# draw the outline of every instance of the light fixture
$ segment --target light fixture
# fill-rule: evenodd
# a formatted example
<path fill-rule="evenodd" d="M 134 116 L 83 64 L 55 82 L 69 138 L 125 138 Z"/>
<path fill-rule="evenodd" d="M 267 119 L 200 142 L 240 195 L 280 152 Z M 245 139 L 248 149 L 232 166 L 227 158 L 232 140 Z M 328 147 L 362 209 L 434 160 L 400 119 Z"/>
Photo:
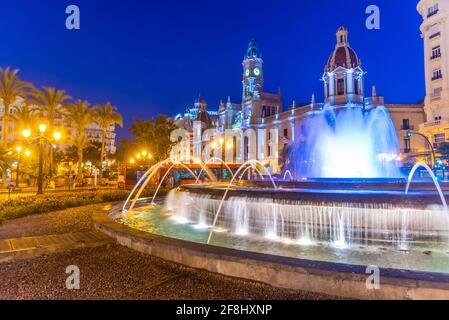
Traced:
<path fill-rule="evenodd" d="M 43 133 L 46 131 L 47 127 L 45 124 L 40 124 L 38 127 L 40 132 Z"/>
<path fill-rule="evenodd" d="M 222 137 L 219 138 L 219 142 L 222 146 L 224 143 L 224 138 Z"/>
<path fill-rule="evenodd" d="M 30 137 L 31 133 L 31 130 L 27 129 L 25 129 L 22 131 L 22 135 L 25 139 L 26 138 Z"/>
<path fill-rule="evenodd" d="M 146 157 L 148 153 L 146 150 L 143 150 L 142 153 L 143 157 Z"/>
<path fill-rule="evenodd" d="M 149 153 L 148 156 L 149 159 L 152 159 L 153 157 L 151 153 Z"/>
<path fill-rule="evenodd" d="M 211 144 L 211 148 L 214 149 L 215 149 L 219 146 L 218 145 L 216 141 L 213 141 Z"/>
<path fill-rule="evenodd" d="M 134 158 L 131 158 L 130 160 L 130 164 L 134 164 L 135 162 Z"/>
<path fill-rule="evenodd" d="M 27 157 L 31 155 L 31 154 L 30 150 L 27 150 L 26 149 L 25 154 Z"/>
<path fill-rule="evenodd" d="M 22 146 L 17 146 L 16 149 L 16 150 L 19 154 L 22 150 Z"/>
<path fill-rule="evenodd" d="M 141 158 L 141 154 L 137 154 L 136 157 L 138 160 Z"/>
<path fill-rule="evenodd" d="M 53 135 L 53 136 L 56 141 L 60 140 L 62 135 L 61 134 L 60 132 L 56 131 L 55 131 Z"/>

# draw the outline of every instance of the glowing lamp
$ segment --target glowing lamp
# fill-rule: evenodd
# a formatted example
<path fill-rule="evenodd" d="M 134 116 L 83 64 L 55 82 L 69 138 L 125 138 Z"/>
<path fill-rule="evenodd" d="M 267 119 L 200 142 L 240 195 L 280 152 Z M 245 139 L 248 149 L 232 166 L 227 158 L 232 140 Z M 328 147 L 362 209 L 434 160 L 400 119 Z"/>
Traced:
<path fill-rule="evenodd" d="M 16 150 L 19 154 L 22 150 L 22 146 L 17 146 L 16 149 Z"/>
<path fill-rule="evenodd" d="M 44 133 L 46 131 L 47 127 L 45 124 L 41 124 L 38 126 L 39 130 L 40 133 Z"/>
<path fill-rule="evenodd" d="M 30 137 L 31 133 L 32 132 L 28 129 L 24 129 L 22 132 L 22 136 L 25 138 L 26 138 Z"/>
<path fill-rule="evenodd" d="M 57 141 L 61 139 L 62 135 L 61 133 L 56 131 L 53 135 L 54 139 L 55 140 Z"/>

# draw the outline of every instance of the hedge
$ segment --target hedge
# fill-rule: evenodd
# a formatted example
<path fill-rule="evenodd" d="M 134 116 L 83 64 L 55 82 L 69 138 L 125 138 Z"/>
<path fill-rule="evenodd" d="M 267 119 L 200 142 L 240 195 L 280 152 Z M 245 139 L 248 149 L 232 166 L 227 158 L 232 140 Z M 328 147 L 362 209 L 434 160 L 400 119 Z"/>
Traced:
<path fill-rule="evenodd" d="M 7 200 L 0 203 L 0 224 L 7 220 L 18 218 L 33 214 L 38 214 L 70 208 L 94 204 L 110 202 L 125 201 L 131 191 L 121 190 L 99 190 L 97 191 L 69 192 L 65 192 L 42 195 L 27 196 L 15 199 Z M 153 195 L 153 190 L 144 191 L 144 198 Z M 163 195 L 165 191 L 161 190 L 159 194 Z"/>

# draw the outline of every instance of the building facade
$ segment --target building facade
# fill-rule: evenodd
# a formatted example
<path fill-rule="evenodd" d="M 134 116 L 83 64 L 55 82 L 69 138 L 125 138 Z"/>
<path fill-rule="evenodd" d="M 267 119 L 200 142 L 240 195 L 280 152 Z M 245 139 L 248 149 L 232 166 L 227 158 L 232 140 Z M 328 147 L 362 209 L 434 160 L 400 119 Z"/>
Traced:
<path fill-rule="evenodd" d="M 435 147 L 439 144 L 448 141 L 449 137 L 449 23 L 448 19 L 449 11 L 449 1 L 445 0 L 422 0 L 417 4 L 417 9 L 423 19 L 420 29 L 424 45 L 426 95 L 424 103 L 424 108 L 426 116 L 426 120 L 419 126 L 419 131 L 426 136 Z"/>
<path fill-rule="evenodd" d="M 323 103 L 317 103 L 313 94 L 309 105 L 297 105 L 295 100 L 284 109 L 281 92 L 275 93 L 266 92 L 264 86 L 264 61 L 256 39 L 251 39 L 242 64 L 243 69 L 242 82 L 242 103 L 232 103 L 229 97 L 227 103 L 220 102 L 217 112 L 210 112 L 195 103 L 195 107 L 185 114 L 177 116 L 176 122 L 180 127 L 193 132 L 193 155 L 198 155 L 205 146 L 203 141 L 195 145 L 195 136 L 200 136 L 204 129 L 213 128 L 218 136 L 230 130 L 241 130 L 245 133 L 249 128 L 256 132 L 254 139 L 249 139 L 249 135 L 244 134 L 240 141 L 231 141 L 230 148 L 238 150 L 234 159 L 238 164 L 249 158 L 259 160 L 274 172 L 279 172 L 281 168 L 282 156 L 288 147 L 305 139 L 304 123 L 306 118 L 314 113 L 329 109 L 337 109 L 358 106 L 367 110 L 380 106 L 384 106 L 388 109 L 398 137 L 402 160 L 418 155 L 427 149 L 422 138 L 415 136 L 408 138 L 406 134 L 407 130 L 419 130 L 420 126 L 426 120 L 423 104 L 385 104 L 384 97 L 377 95 L 376 88 L 372 88 L 370 97 L 365 97 L 365 73 L 362 67 L 362 62 L 349 42 L 349 32 L 344 26 L 340 26 L 336 33 L 336 44 L 325 65 L 322 77 L 324 88 L 324 99 Z M 200 119 L 198 110 L 203 110 L 209 113 L 209 117 L 204 116 Z M 250 143 L 255 144 L 255 148 L 251 148 Z M 208 120 L 212 118 L 217 119 L 215 122 Z"/>
<path fill-rule="evenodd" d="M 57 114 L 54 122 L 55 126 L 61 131 L 66 138 L 62 140 L 60 144 L 58 144 L 58 148 L 63 149 L 67 149 L 70 145 L 70 139 L 67 138 L 74 134 L 73 130 L 70 124 L 65 121 L 63 115 Z M 107 129 L 105 145 L 105 150 L 106 154 L 116 154 L 116 139 L 115 126 L 111 126 Z M 102 143 L 102 130 L 98 124 L 93 121 L 86 130 L 86 135 L 91 142 L 95 142 Z M 15 142 L 21 140 L 21 134 L 20 130 L 24 128 L 17 128 L 15 122 L 11 120 L 9 123 L 9 145 Z M 9 112 L 12 117 L 17 112 L 17 108 L 20 108 L 23 102 L 22 98 L 18 97 L 16 102 L 10 107 Z M 3 141 L 3 117 L 5 109 L 2 103 L 0 103 L 0 141 Z M 36 124 L 29 123 L 30 127 L 37 126 L 38 118 L 36 115 Z M 34 129 L 37 130 L 37 127 Z"/>

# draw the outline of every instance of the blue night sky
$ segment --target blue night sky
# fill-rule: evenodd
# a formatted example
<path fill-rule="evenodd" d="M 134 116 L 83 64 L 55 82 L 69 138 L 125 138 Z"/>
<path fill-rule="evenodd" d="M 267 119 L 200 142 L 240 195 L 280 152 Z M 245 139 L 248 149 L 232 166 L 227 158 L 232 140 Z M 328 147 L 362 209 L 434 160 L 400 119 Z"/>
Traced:
<path fill-rule="evenodd" d="M 109 101 L 118 106 L 128 127 L 134 117 L 148 118 L 161 113 L 173 116 L 184 110 L 200 92 L 207 99 L 210 109 L 215 109 L 220 100 L 230 95 L 234 102 L 241 102 L 241 64 L 249 39 L 253 36 L 257 37 L 265 63 L 265 91 L 277 92 L 278 86 L 282 89 L 285 107 L 293 101 L 308 102 L 312 93 L 316 93 L 317 101 L 322 101 L 323 90 L 320 78 L 329 55 L 335 46 L 335 33 L 341 22 L 350 30 L 349 41 L 360 57 L 366 72 L 366 94 L 370 95 L 371 85 L 376 84 L 378 94 L 385 96 L 387 103 L 415 103 L 424 97 L 423 46 L 419 30 L 421 19 L 416 10 L 417 0 L 296 0 L 286 1 L 262 0 L 254 1 L 220 0 L 167 0 L 161 1 L 125 0 L 42 0 L 38 1 L 22 0 L 7 1 L 1 0 L 0 36 L 3 40 L 0 52 L 0 65 L 20 68 L 22 77 L 40 86 L 54 86 L 65 90 L 75 98 L 85 99 L 92 103 L 102 103 Z M 65 7 L 71 4 L 79 5 L 81 12 L 81 31 L 70 31 L 65 28 Z M 371 4 L 379 5 L 381 12 L 381 30 L 366 30 L 365 25 L 365 8 Z M 125 129 L 119 131 L 121 135 L 127 134 Z"/>

